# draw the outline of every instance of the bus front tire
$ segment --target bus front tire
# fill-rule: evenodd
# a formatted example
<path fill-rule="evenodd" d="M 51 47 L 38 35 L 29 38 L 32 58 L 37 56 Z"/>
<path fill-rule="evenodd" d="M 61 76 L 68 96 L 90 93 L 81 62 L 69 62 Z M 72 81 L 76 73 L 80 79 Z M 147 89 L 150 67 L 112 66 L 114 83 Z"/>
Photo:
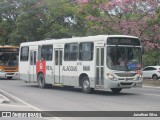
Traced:
<path fill-rule="evenodd" d="M 90 83 L 88 77 L 86 75 L 84 78 L 83 76 L 82 83 L 82 89 L 83 93 L 88 93 L 86 94 L 92 93 L 94 89 L 90 87 Z"/>
<path fill-rule="evenodd" d="M 112 92 L 115 93 L 120 93 L 122 89 L 123 88 L 111 88 Z"/>

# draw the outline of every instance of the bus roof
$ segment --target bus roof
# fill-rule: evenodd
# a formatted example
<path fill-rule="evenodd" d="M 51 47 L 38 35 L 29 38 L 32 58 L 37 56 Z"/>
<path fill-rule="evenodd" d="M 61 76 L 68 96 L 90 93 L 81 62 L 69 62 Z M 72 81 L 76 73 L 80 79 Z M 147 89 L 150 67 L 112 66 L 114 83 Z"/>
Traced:
<path fill-rule="evenodd" d="M 18 48 L 20 47 L 16 46 L 4 45 L 5 46 L 0 46 L 0 48 Z"/>
<path fill-rule="evenodd" d="M 97 36 L 93 36 L 79 37 L 66 38 L 58 39 L 51 39 L 47 40 L 49 39 L 39 41 L 27 42 L 21 43 L 21 46 L 29 45 L 33 45 L 46 44 L 60 43 L 71 42 L 77 42 L 90 41 L 94 41 L 105 40 L 109 37 L 125 37 L 134 38 L 138 38 L 138 37 L 126 35 L 95 35 Z"/>

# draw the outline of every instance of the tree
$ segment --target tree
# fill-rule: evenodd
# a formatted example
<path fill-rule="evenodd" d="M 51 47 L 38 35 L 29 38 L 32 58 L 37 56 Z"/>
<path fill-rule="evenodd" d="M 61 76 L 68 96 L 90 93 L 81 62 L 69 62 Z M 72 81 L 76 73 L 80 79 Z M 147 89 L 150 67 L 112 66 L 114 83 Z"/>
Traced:
<path fill-rule="evenodd" d="M 15 22 L 18 16 L 18 12 L 16 11 L 18 11 L 17 4 L 19 1 L 20 0 L 1 0 L 0 3 L 0 43 L 3 45 L 10 44 L 10 41 L 13 39 L 10 37 L 11 33 L 15 30 Z"/>
<path fill-rule="evenodd" d="M 46 24 L 47 22 L 46 27 L 48 28 L 47 30 L 46 37 L 53 38 L 60 38 L 76 36 L 81 36 L 85 34 L 86 27 L 85 27 L 84 23 L 81 18 L 77 11 L 79 11 L 79 7 L 76 3 L 75 1 L 59 0 L 60 1 L 47 0 L 46 2 L 48 7 L 47 12 L 47 19 L 48 17 Z"/>
<path fill-rule="evenodd" d="M 156 21 L 157 17 L 156 11 L 159 7 L 158 1 L 156 0 L 110 0 L 112 1 L 104 0 L 96 0 L 93 2 L 89 2 L 89 4 L 84 6 L 83 9 L 82 13 L 84 12 L 86 15 L 86 24 L 93 32 L 93 30 L 97 31 L 98 34 L 102 33 L 103 34 L 120 34 L 133 35 L 138 37 L 143 41 L 141 42 L 148 40 L 152 42 L 158 42 L 160 38 L 159 32 L 160 28 L 159 23 Z"/>
<path fill-rule="evenodd" d="M 43 3 L 43 1 L 37 0 L 24 0 L 22 4 L 19 8 L 19 11 L 20 13 L 16 21 L 16 29 L 12 34 L 11 36 L 16 40 L 12 41 L 15 44 L 20 44 L 21 42 L 34 41 L 40 40 L 44 39 L 45 30 L 43 29 L 43 25 L 45 21 L 46 17 L 45 16 L 45 9 L 46 8 L 42 7 Z"/>
<path fill-rule="evenodd" d="M 158 49 L 156 50 L 145 51 L 145 53 L 144 53 L 142 58 L 143 62 L 143 67 L 155 65 L 160 65 L 160 52 Z"/>

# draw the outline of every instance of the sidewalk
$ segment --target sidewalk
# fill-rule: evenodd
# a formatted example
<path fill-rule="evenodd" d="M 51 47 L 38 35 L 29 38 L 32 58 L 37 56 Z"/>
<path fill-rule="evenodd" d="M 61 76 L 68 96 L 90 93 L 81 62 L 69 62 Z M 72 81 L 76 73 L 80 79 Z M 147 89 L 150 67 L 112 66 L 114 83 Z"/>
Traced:
<path fill-rule="evenodd" d="M 147 86 L 156 87 L 160 87 L 160 80 L 156 80 L 148 79 L 144 79 L 143 82 L 143 86 Z"/>

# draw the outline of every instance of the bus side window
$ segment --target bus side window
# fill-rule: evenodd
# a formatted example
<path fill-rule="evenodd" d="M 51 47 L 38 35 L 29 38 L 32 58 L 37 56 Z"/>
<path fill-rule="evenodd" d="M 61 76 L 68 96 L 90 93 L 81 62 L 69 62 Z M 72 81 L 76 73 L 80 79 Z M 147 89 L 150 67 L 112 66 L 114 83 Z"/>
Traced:
<path fill-rule="evenodd" d="M 28 61 L 29 53 L 29 47 L 27 46 L 23 46 L 25 47 L 21 47 L 20 57 L 20 61 Z"/>
<path fill-rule="evenodd" d="M 69 50 L 70 52 L 69 48 L 69 44 L 65 44 L 64 51 L 64 60 L 67 60 L 65 61 L 69 60 Z"/>
<path fill-rule="evenodd" d="M 52 60 L 53 50 L 53 45 L 42 45 L 41 52 L 41 58 L 42 60 L 51 61 Z"/>
<path fill-rule="evenodd" d="M 67 43 L 69 44 L 65 44 L 64 51 L 64 60 L 67 61 L 76 61 L 78 57 L 78 43 Z"/>
<path fill-rule="evenodd" d="M 71 44 L 70 49 L 70 60 L 77 60 L 78 50 L 78 44 L 77 43 L 75 44 Z"/>
<path fill-rule="evenodd" d="M 39 46 L 38 47 L 38 60 L 39 60 L 43 59 L 41 57 L 41 48 L 43 47 Z"/>
<path fill-rule="evenodd" d="M 91 42 L 82 42 L 84 43 L 80 43 L 79 47 L 80 45 L 79 50 L 79 60 L 81 60 L 84 61 L 82 60 L 91 61 L 93 58 L 93 54 L 94 44 Z"/>
<path fill-rule="evenodd" d="M 55 53 L 55 65 L 58 65 L 58 50 L 56 50 Z"/>

